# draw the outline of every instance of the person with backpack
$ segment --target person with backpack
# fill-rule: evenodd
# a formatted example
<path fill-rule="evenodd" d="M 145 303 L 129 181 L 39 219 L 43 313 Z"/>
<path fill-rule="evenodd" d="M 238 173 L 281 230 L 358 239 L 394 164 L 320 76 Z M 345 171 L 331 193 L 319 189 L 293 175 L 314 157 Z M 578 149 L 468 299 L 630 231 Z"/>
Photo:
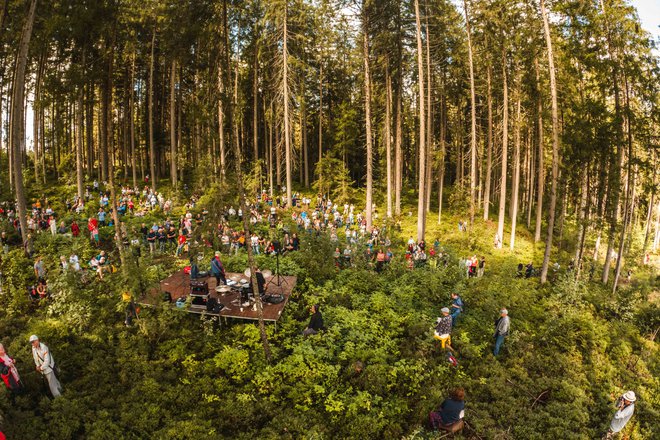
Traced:
<path fill-rule="evenodd" d="M 435 329 L 434 339 L 440 340 L 442 349 L 445 349 L 446 345 L 451 346 L 451 341 L 452 319 L 449 308 L 445 307 L 441 309 L 441 311 L 443 316 L 438 318 Z"/>
<path fill-rule="evenodd" d="M 13 393 L 18 393 L 22 391 L 23 387 L 18 371 L 15 365 L 15 360 L 8 355 L 3 345 L 0 343 L 0 375 L 8 390 L 9 390 Z"/>
<path fill-rule="evenodd" d="M 505 309 L 500 310 L 500 318 L 497 319 L 495 323 L 495 331 L 494 335 L 495 341 L 495 347 L 493 353 L 494 356 L 498 356 L 500 350 L 506 336 L 508 336 L 510 329 L 510 319 L 508 315 L 508 311 Z"/>
<path fill-rule="evenodd" d="M 51 354 L 49 349 L 45 344 L 41 343 L 37 335 L 32 335 L 29 339 L 32 346 L 32 352 L 37 371 L 42 374 L 48 383 L 52 395 L 55 399 L 61 395 L 61 386 L 56 376 L 55 369 L 55 362 Z"/>

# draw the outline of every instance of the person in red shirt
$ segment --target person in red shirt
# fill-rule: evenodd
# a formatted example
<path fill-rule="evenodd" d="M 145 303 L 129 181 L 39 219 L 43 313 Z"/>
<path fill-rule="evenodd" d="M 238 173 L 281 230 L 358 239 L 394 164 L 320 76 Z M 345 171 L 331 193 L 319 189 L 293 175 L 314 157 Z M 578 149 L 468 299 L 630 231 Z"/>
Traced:
<path fill-rule="evenodd" d="M 80 232 L 80 228 L 76 221 L 74 220 L 71 226 L 72 235 L 77 238 Z"/>
<path fill-rule="evenodd" d="M 183 233 L 183 230 L 179 229 L 178 242 L 178 246 L 176 251 L 176 255 L 177 257 L 180 255 L 184 248 L 186 243 L 186 237 Z"/>

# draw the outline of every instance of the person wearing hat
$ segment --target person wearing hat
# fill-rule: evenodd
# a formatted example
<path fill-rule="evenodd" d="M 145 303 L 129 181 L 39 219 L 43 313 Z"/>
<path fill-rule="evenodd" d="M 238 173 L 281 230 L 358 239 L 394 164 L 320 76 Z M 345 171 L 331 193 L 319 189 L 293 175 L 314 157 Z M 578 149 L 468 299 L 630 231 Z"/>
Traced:
<path fill-rule="evenodd" d="M 55 362 L 47 346 L 39 341 L 38 336 L 32 335 L 29 339 L 32 346 L 32 351 L 37 371 L 41 373 L 46 378 L 52 395 L 55 399 L 61 395 L 61 386 L 54 372 Z"/>
<path fill-rule="evenodd" d="M 310 309 L 310 313 L 312 313 L 309 324 L 303 332 L 303 335 L 306 336 L 317 334 L 319 330 L 323 329 L 323 319 L 320 310 L 320 305 L 315 303 Z"/>
<path fill-rule="evenodd" d="M 625 426 L 632 417 L 634 410 L 634 403 L 636 400 L 636 394 L 632 391 L 627 391 L 624 395 L 617 400 L 616 404 L 617 410 L 611 421 L 609 429 L 604 439 L 611 439 L 615 438 L 616 434 L 623 430 Z"/>
<path fill-rule="evenodd" d="M 222 284 L 226 284 L 225 270 L 220 259 L 220 252 L 216 251 L 214 256 L 211 261 L 210 267 L 210 271 L 212 275 L 216 278 L 216 287 L 220 285 L 222 280 Z"/>
<path fill-rule="evenodd" d="M 500 317 L 495 323 L 495 329 L 494 338 L 496 339 L 494 351 L 493 352 L 494 356 L 498 356 L 500 350 L 506 336 L 508 336 L 510 328 L 510 319 L 508 316 L 508 312 L 505 308 L 500 311 Z"/>
<path fill-rule="evenodd" d="M 441 342 L 441 348 L 444 349 L 448 344 L 451 348 L 451 341 L 452 319 L 449 308 L 445 307 L 441 309 L 442 316 L 437 319 L 437 323 L 435 329 L 434 338 Z"/>

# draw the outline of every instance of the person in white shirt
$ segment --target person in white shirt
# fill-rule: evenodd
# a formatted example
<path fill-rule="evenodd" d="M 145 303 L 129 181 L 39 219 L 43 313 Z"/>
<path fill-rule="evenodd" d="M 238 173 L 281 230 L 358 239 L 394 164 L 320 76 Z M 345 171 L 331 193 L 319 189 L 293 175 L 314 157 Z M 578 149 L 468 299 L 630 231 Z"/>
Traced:
<path fill-rule="evenodd" d="M 608 431 L 604 438 L 609 440 L 616 438 L 616 434 L 622 431 L 634 413 L 634 403 L 636 400 L 635 392 L 631 391 L 627 391 L 624 395 L 619 398 L 616 403 L 617 410 L 610 423 L 610 426 Z"/>
<path fill-rule="evenodd" d="M 55 362 L 47 346 L 39 341 L 38 336 L 32 335 L 29 340 L 32 346 L 32 350 L 34 361 L 36 366 L 36 370 L 42 374 L 46 378 L 52 395 L 55 399 L 61 395 L 61 387 L 54 370 L 55 366 Z"/>

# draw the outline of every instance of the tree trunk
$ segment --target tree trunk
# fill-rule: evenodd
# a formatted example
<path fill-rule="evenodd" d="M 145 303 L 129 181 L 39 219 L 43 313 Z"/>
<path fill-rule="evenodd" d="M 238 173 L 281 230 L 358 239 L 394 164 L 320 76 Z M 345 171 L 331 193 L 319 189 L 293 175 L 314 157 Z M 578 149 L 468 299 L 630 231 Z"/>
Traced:
<path fill-rule="evenodd" d="M 425 106 L 424 79 L 424 69 L 423 50 L 421 33 L 422 33 L 420 21 L 419 0 L 415 0 L 416 29 L 417 51 L 418 82 L 419 96 L 419 157 L 418 180 L 418 211 L 417 234 L 417 242 L 423 241 L 425 234 L 425 218 L 426 214 L 425 203 L 425 191 L 426 187 L 425 183 L 426 159 L 426 129 Z"/>
<path fill-rule="evenodd" d="M 373 162 L 371 118 L 371 82 L 369 57 L 368 18 L 365 6 L 363 4 L 363 20 L 362 25 L 363 29 L 363 52 L 364 74 L 365 104 L 366 151 L 366 169 L 366 223 L 367 232 L 370 233 L 372 226 L 372 216 L 373 212 L 372 208 Z"/>
<path fill-rule="evenodd" d="M 510 248 L 513 252 L 514 248 L 518 211 L 518 206 L 520 179 L 520 132 L 522 123 L 521 118 L 521 92 L 519 87 L 518 87 L 516 107 L 516 130 L 514 134 L 514 162 L 511 203 L 511 223 Z"/>
<path fill-rule="evenodd" d="M 23 176 L 21 158 L 21 153 L 24 149 L 25 145 L 25 137 L 22 136 L 25 122 L 24 115 L 25 77 L 29 46 L 33 28 L 37 0 L 31 0 L 29 12 L 23 27 L 16 62 L 13 91 L 11 117 L 12 121 L 11 128 L 11 135 L 13 155 L 12 158 L 13 164 L 14 182 L 17 204 L 17 213 L 20 224 L 23 243 L 27 242 L 28 232 L 26 216 L 26 204 L 23 181 Z"/>
<path fill-rule="evenodd" d="M 389 68 L 389 59 L 386 59 L 385 72 L 385 81 L 386 85 L 384 133 L 385 140 L 386 162 L 386 167 L 387 191 L 386 195 L 387 213 L 388 218 L 392 218 L 392 167 L 391 134 L 391 118 L 392 96 L 392 87 L 391 76 Z"/>
<path fill-rule="evenodd" d="M 483 207 L 484 211 L 483 219 L 488 221 L 489 214 L 491 191 L 492 169 L 493 137 L 492 105 L 492 72 L 491 74 L 492 68 L 489 62 L 487 69 L 487 144 L 486 173 L 483 199 L 484 203 Z"/>
<path fill-rule="evenodd" d="M 323 66 L 321 63 L 319 70 L 319 102 L 318 139 L 318 161 L 321 161 L 322 157 L 323 143 Z"/>
<path fill-rule="evenodd" d="M 542 210 L 544 190 L 544 149 L 543 115 L 543 113 L 541 94 L 540 76 L 538 64 L 538 59 L 535 58 L 534 63 L 536 81 L 537 93 L 538 140 L 538 148 L 537 157 L 538 161 L 537 178 L 537 193 L 536 218 L 534 242 L 536 243 L 541 241 L 542 215 Z"/>
<path fill-rule="evenodd" d="M 221 63 L 218 64 L 218 92 L 219 96 L 218 101 L 218 128 L 219 148 L 220 176 L 222 184 L 225 181 L 226 169 L 225 159 L 226 155 L 225 150 L 226 149 L 225 144 L 224 118 L 223 97 L 224 90 L 223 85 L 223 77 Z"/>
<path fill-rule="evenodd" d="M 170 156 L 170 176 L 173 188 L 177 189 L 177 159 L 176 136 L 176 68 L 177 64 L 176 60 L 173 60 L 171 65 L 170 82 Z"/>
<path fill-rule="evenodd" d="M 471 140 L 470 147 L 471 153 L 470 186 L 470 225 L 474 223 L 475 209 L 476 178 L 477 156 L 476 151 L 477 147 L 476 134 L 476 99 L 474 73 L 471 36 L 468 7 L 468 0 L 463 0 L 466 23 L 468 54 L 468 59 L 470 78 L 471 108 Z"/>
<path fill-rule="evenodd" d="M 44 67 L 45 56 L 43 53 L 40 57 L 37 73 L 35 87 L 33 106 L 33 141 L 34 165 L 35 181 L 39 181 L 39 173 L 40 157 L 43 153 L 43 145 L 40 146 L 40 135 L 39 131 L 40 125 L 38 122 L 41 96 L 41 86 Z M 45 174 L 43 177 L 45 183 Z"/>
<path fill-rule="evenodd" d="M 137 189 L 137 168 L 136 159 L 135 136 L 135 122 L 134 99 L 135 68 L 135 54 L 133 52 L 131 64 L 131 73 L 129 83 L 129 110 L 130 137 L 131 159 L 132 177 L 133 183 L 133 187 Z"/>
<path fill-rule="evenodd" d="M 397 1 L 397 32 L 398 36 L 397 41 L 397 58 L 398 68 L 396 104 L 395 149 L 394 192 L 394 212 L 397 217 L 401 214 L 401 198 L 403 179 L 403 154 L 402 150 L 403 134 L 402 104 L 403 86 L 403 52 L 402 45 L 403 37 L 401 25 L 402 21 L 401 12 L 401 6 Z"/>
<path fill-rule="evenodd" d="M 83 91 L 82 86 L 78 92 L 77 102 L 78 101 L 76 116 L 76 160 L 77 194 L 82 201 L 84 194 L 83 165 L 83 128 L 84 114 Z M 85 66 L 85 56 L 83 51 L 82 66 Z M 34 126 L 38 125 L 36 122 Z"/>
<path fill-rule="evenodd" d="M 430 33 L 428 19 L 429 15 L 428 0 L 425 0 L 426 52 L 426 71 L 427 75 L 426 106 L 426 116 L 427 120 L 426 127 L 426 144 L 427 148 L 425 182 L 426 186 L 425 190 L 426 202 L 426 213 L 430 213 L 430 204 L 432 184 L 432 174 L 434 150 L 433 133 L 432 93 L 431 57 L 430 50 Z"/>
<path fill-rule="evenodd" d="M 252 141 L 253 151 L 253 160 L 255 164 L 259 158 L 258 131 L 258 60 L 259 49 L 255 47 L 255 53 L 253 71 L 253 110 L 252 131 L 253 137 Z"/>
<path fill-rule="evenodd" d="M 588 164 L 587 167 L 583 168 L 581 172 L 581 186 L 580 203 L 577 220 L 578 229 L 577 238 L 577 243 L 575 255 L 573 262 L 577 272 L 579 274 L 582 256 L 584 239 L 586 235 L 586 216 L 588 196 Z"/>
<path fill-rule="evenodd" d="M 504 46 L 502 49 L 502 64 L 503 86 L 503 109 L 502 132 L 502 164 L 500 186 L 499 210 L 497 235 L 498 237 L 498 248 L 502 248 L 505 218 L 507 178 L 508 143 L 508 92 L 506 60 L 506 50 Z"/>
<path fill-rule="evenodd" d="M 559 166 L 559 126 L 557 96 L 554 61 L 548 14 L 545 5 L 545 0 L 540 0 L 541 12 L 542 12 L 547 49 L 551 96 L 553 153 L 552 162 L 552 176 L 550 202 L 548 217 L 548 225 L 543 264 L 541 270 L 541 275 L 540 280 L 542 284 L 546 282 L 552 248 L 557 193 Z"/>
<path fill-rule="evenodd" d="M 445 91 L 446 77 L 446 71 L 444 71 L 443 75 L 442 96 L 440 104 L 440 155 L 439 162 L 438 185 L 439 186 L 438 193 L 438 224 L 441 224 L 444 179 L 446 148 L 446 95 Z"/>
<path fill-rule="evenodd" d="M 151 47 L 149 71 L 148 108 L 148 122 L 150 158 L 151 189 L 155 192 L 156 186 L 156 163 L 154 137 L 153 112 L 153 99 L 154 101 L 153 87 L 154 77 L 155 51 L 156 27 L 152 31 Z"/>
<path fill-rule="evenodd" d="M 288 65 L 288 48 L 287 44 L 288 38 L 288 30 L 287 26 L 288 16 L 288 0 L 286 0 L 284 10 L 283 48 L 283 89 L 284 111 L 284 125 L 285 147 L 286 186 L 287 207 L 292 207 L 292 160 L 291 143 L 290 130 L 289 107 Z"/>

